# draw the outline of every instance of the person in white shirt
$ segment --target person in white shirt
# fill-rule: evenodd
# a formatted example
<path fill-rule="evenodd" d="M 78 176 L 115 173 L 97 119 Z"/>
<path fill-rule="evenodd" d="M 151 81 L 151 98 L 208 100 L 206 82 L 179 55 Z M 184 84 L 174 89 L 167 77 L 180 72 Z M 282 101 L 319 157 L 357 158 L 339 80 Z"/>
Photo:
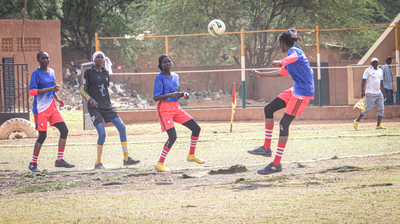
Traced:
<path fill-rule="evenodd" d="M 383 74 L 382 70 L 378 66 L 379 62 L 378 58 L 375 57 L 371 59 L 371 67 L 366 69 L 363 75 L 361 87 L 361 96 L 363 99 L 365 95 L 365 111 L 362 111 L 356 120 L 354 120 L 354 128 L 357 129 L 360 121 L 363 116 L 372 110 L 373 106 L 376 105 L 377 109 L 377 124 L 376 129 L 387 129 L 381 125 L 381 122 L 384 110 L 384 100 L 386 97 L 383 84 Z"/>

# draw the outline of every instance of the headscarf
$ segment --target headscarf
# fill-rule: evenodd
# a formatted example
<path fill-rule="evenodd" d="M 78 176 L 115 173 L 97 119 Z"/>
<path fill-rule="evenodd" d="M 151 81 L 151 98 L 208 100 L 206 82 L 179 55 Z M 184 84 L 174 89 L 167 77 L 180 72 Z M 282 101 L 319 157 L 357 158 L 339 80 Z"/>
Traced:
<path fill-rule="evenodd" d="M 163 71 L 162 66 L 161 67 L 162 62 L 165 57 L 169 57 L 170 59 L 170 56 L 166 54 L 164 54 L 160 56 L 159 59 L 159 63 L 158 68 L 162 71 Z"/>
<path fill-rule="evenodd" d="M 289 28 L 291 29 L 288 29 L 288 32 L 289 36 L 293 37 L 291 36 L 297 36 L 297 30 L 293 28 Z"/>
<path fill-rule="evenodd" d="M 105 61 L 105 65 L 104 65 L 106 70 L 110 73 L 108 74 L 113 74 L 111 66 L 112 66 L 112 64 L 111 60 L 107 57 L 105 57 L 105 54 L 101 51 L 96 51 L 93 55 L 93 61 L 94 61 L 96 57 L 100 54 L 102 55 Z"/>

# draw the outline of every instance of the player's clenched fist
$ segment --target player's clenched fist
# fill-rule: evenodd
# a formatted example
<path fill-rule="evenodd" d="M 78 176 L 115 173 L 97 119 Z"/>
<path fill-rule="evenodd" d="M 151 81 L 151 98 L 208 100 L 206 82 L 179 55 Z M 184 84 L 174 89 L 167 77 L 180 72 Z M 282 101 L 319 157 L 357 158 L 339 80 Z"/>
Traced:
<path fill-rule="evenodd" d="M 256 70 L 252 70 L 251 72 L 254 77 L 256 78 L 260 78 L 261 76 L 260 77 L 260 72 Z"/>

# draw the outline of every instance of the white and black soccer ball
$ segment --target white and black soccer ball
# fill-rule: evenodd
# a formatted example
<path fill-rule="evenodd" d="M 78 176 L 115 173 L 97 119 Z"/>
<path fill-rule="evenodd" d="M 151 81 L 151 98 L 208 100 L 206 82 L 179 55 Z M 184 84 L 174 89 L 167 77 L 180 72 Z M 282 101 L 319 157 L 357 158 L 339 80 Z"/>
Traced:
<path fill-rule="evenodd" d="M 208 31 L 213 37 L 217 37 L 223 34 L 224 34 L 226 27 L 223 21 L 222 21 L 218 19 L 214 19 L 216 20 L 212 20 L 208 25 Z"/>

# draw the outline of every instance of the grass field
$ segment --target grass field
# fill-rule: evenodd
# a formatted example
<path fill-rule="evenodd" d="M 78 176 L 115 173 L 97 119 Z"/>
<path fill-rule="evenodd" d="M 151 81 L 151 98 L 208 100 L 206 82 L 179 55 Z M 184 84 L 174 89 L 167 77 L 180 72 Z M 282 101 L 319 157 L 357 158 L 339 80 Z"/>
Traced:
<path fill-rule="evenodd" d="M 92 170 L 96 159 L 97 131 L 82 131 L 82 111 L 63 111 L 62 114 L 69 128 L 69 134 L 64 158 L 77 166 L 71 169 L 60 169 L 53 167 L 57 152 L 58 131 L 51 127 L 37 162 L 43 173 L 33 174 L 27 168 L 32 156 L 34 139 L 13 139 L 0 141 L 0 223 L 175 223 L 398 223 L 400 215 L 400 119 L 382 120 L 387 130 L 375 130 L 375 120 L 362 121 L 357 131 L 352 128 L 352 121 L 294 121 L 290 130 L 290 137 L 282 159 L 283 172 L 267 176 L 258 175 L 256 171 L 274 159 L 247 154 L 247 150 L 257 147 L 263 143 L 264 126 L 262 122 L 233 123 L 233 133 L 229 132 L 229 123 L 199 123 L 202 130 L 195 154 L 208 161 L 202 165 L 185 162 L 189 147 L 190 132 L 182 126 L 177 125 L 178 139 L 166 159 L 166 166 L 173 171 L 169 173 L 156 173 L 153 167 L 158 160 L 163 145 L 167 138 L 166 133 L 160 133 L 159 123 L 127 125 L 130 156 L 142 162 L 134 167 L 122 167 L 122 153 L 117 130 L 113 127 L 107 127 L 107 137 L 102 160 L 107 170 Z M 272 148 L 276 152 L 279 125 L 275 125 Z"/>

